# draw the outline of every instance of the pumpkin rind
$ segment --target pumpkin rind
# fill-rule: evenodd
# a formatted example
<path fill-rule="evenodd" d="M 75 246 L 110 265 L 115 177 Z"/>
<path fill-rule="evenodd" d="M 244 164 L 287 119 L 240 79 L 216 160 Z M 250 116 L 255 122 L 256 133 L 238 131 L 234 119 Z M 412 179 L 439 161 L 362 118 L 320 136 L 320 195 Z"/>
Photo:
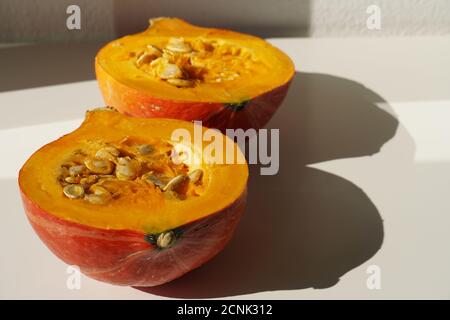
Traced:
<path fill-rule="evenodd" d="M 235 39 L 248 42 L 251 48 L 251 43 L 255 43 L 254 51 L 268 51 L 260 54 L 279 56 L 280 60 L 278 65 L 264 73 L 265 89 L 254 91 L 258 85 L 253 83 L 256 79 L 235 83 L 240 93 L 233 97 L 233 86 L 226 90 L 231 93 L 231 98 L 223 98 L 219 92 L 215 97 L 212 91 L 200 90 L 194 95 L 184 95 L 190 88 L 180 88 L 176 91 L 165 92 L 164 86 L 153 85 L 145 88 L 125 79 L 126 67 L 120 72 L 111 67 L 106 67 L 109 53 L 116 43 L 121 43 L 121 39 L 116 40 L 104 47 L 97 55 L 95 64 L 98 83 L 106 104 L 113 106 L 123 113 L 137 117 L 161 117 L 182 119 L 187 121 L 202 120 L 204 126 L 217 128 L 223 131 L 227 128 L 258 129 L 266 125 L 281 104 L 286 94 L 295 71 L 292 61 L 279 50 L 273 47 L 263 40 L 255 37 L 226 30 L 195 27 L 177 18 L 163 18 L 158 20 L 147 30 L 142 33 L 125 37 L 123 42 L 131 43 L 133 38 L 151 37 L 209 37 L 228 40 Z M 278 80 L 271 80 L 271 72 L 279 72 Z M 243 94 L 246 83 L 251 84 L 249 94 Z M 113 65 L 113 61 L 108 63 Z M 271 81 L 276 81 L 272 85 Z"/>
<path fill-rule="evenodd" d="M 39 185 L 41 190 L 35 190 L 36 185 L 28 181 L 37 177 L 35 172 L 43 171 L 51 175 L 51 169 L 41 167 L 33 169 L 34 161 L 48 152 L 56 152 L 55 158 L 59 157 L 52 144 L 65 149 L 72 143 L 76 146 L 81 137 L 87 136 L 91 138 L 102 132 L 106 136 L 107 126 L 114 126 L 114 135 L 129 133 L 141 134 L 149 128 L 157 128 L 161 122 L 161 131 L 168 132 L 179 125 L 189 128 L 192 124 L 176 120 L 131 118 L 116 112 L 106 111 L 91 111 L 80 128 L 38 150 L 22 168 L 19 175 L 19 186 L 26 214 L 32 226 L 41 239 L 53 253 L 68 264 L 79 266 L 82 272 L 90 277 L 117 285 L 154 286 L 170 281 L 203 264 L 217 254 L 231 238 L 234 230 L 245 208 L 246 194 L 247 164 L 240 164 L 232 171 L 243 171 L 244 176 L 236 175 L 238 189 L 242 188 L 235 198 L 226 199 L 221 195 L 216 199 L 219 205 L 211 203 L 211 207 L 222 208 L 217 210 L 213 209 L 202 215 L 190 214 L 188 204 L 185 212 L 179 215 L 174 211 L 172 221 L 168 224 L 162 220 L 154 219 L 164 224 L 152 226 L 157 233 L 150 233 L 134 222 L 126 223 L 128 219 L 133 219 L 132 210 L 137 206 L 130 204 L 130 212 L 123 212 L 124 216 L 121 223 L 91 222 L 103 211 L 108 210 L 104 207 L 92 207 L 92 216 L 89 220 L 83 219 L 83 215 L 75 216 L 79 221 L 75 221 L 72 214 L 55 214 L 54 208 L 66 208 L 76 212 L 82 212 L 76 201 L 84 201 L 68 199 L 58 200 L 63 189 L 57 185 L 57 181 L 45 180 Z M 148 240 L 158 233 L 172 231 L 176 231 L 177 239 L 172 245 L 162 248 Z M 52 205 L 42 202 L 42 197 L 35 195 L 43 190 L 50 195 L 57 190 Z M 169 210 L 183 210 L 183 203 L 180 201 L 178 205 Z M 205 188 L 206 192 L 215 190 L 212 184 L 211 189 Z M 67 201 L 59 205 L 53 203 L 60 201 Z M 215 171 L 204 174 L 215 175 Z M 124 228 L 116 227 L 120 225 L 129 226 Z M 156 214 L 149 208 L 149 213 Z"/>
<path fill-rule="evenodd" d="M 83 274 L 95 279 L 117 285 L 128 286 L 155 286 L 171 281 L 200 266 L 218 254 L 230 240 L 239 221 L 244 211 L 246 200 L 246 192 L 229 207 L 212 215 L 183 226 L 183 234 L 180 240 L 174 246 L 163 251 L 146 241 L 146 233 L 128 230 L 111 230 L 95 228 L 57 218 L 41 209 L 38 205 L 30 201 L 25 194 L 21 192 L 22 199 L 27 217 L 33 228 L 40 238 L 53 253 L 67 264 L 78 266 Z"/>

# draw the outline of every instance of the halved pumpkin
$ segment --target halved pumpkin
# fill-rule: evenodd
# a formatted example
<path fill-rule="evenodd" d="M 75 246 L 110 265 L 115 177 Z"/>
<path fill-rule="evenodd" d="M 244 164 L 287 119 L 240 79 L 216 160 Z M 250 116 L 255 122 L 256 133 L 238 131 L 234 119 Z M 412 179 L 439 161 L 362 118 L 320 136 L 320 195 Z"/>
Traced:
<path fill-rule="evenodd" d="M 153 286 L 168 282 L 201 265 L 219 252 L 231 237 L 245 207 L 248 170 L 246 162 L 226 164 L 215 163 L 205 151 L 208 145 L 200 145 L 184 140 L 173 140 L 173 130 L 182 130 L 192 135 L 205 132 L 206 128 L 185 121 L 169 119 L 144 119 L 134 118 L 109 110 L 88 111 L 85 121 L 78 129 L 44 146 L 29 158 L 20 171 L 19 184 L 26 213 L 31 224 L 41 239 L 59 258 L 71 265 L 78 265 L 83 273 L 93 278 L 118 285 Z M 236 144 L 218 132 L 223 138 L 224 145 L 228 144 L 227 152 L 235 152 L 236 159 L 243 156 Z M 181 153 L 190 153 L 193 157 L 181 157 Z"/>
<path fill-rule="evenodd" d="M 150 20 L 150 27 L 143 32 L 114 40 L 101 49 L 95 60 L 97 79 L 106 104 L 114 107 L 121 112 L 138 117 L 157 117 L 176 118 L 190 121 L 195 120 L 202 120 L 204 126 L 217 128 L 223 130 L 227 128 L 261 128 L 268 122 L 282 102 L 295 72 L 294 65 L 288 56 L 261 38 L 227 30 L 197 27 L 177 18 L 160 18 Z"/>

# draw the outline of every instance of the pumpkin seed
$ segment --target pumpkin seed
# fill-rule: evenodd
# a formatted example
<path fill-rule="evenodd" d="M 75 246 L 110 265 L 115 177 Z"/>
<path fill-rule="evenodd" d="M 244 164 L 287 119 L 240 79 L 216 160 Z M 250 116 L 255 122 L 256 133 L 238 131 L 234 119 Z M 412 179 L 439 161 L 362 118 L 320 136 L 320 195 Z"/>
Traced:
<path fill-rule="evenodd" d="M 169 200 L 182 200 L 182 197 L 177 192 L 173 191 L 167 191 L 163 193 L 164 197 Z"/>
<path fill-rule="evenodd" d="M 89 195 L 85 195 L 84 200 L 92 204 L 99 205 L 101 205 L 105 204 L 111 200 L 112 198 L 110 194 L 87 194 Z"/>
<path fill-rule="evenodd" d="M 61 166 L 59 171 L 60 173 L 59 178 L 58 176 L 58 181 L 63 182 L 65 178 L 69 175 L 69 169 L 66 167 Z"/>
<path fill-rule="evenodd" d="M 157 69 L 157 74 L 159 78 L 164 79 L 166 79 L 181 78 L 183 74 L 182 71 L 176 64 L 167 63 L 163 65 L 162 66 L 158 71 Z"/>
<path fill-rule="evenodd" d="M 95 175 L 91 175 L 86 178 L 86 182 L 89 184 L 92 184 L 97 182 L 99 178 L 99 176 Z"/>
<path fill-rule="evenodd" d="M 116 177 L 121 180 L 132 180 L 136 178 L 140 169 L 140 164 L 136 159 L 132 159 L 128 157 L 121 157 L 123 158 L 118 158 L 118 162 L 117 164 L 115 174 L 116 172 Z"/>
<path fill-rule="evenodd" d="M 166 232 L 160 233 L 157 239 L 157 245 L 158 247 L 163 249 L 168 248 L 172 245 L 173 245 L 175 238 L 175 234 L 173 231 L 170 231 Z"/>
<path fill-rule="evenodd" d="M 120 151 L 114 147 L 112 146 L 107 146 L 98 150 L 95 155 L 95 158 L 108 160 L 110 161 L 114 161 L 116 157 L 118 157 L 120 153 Z"/>
<path fill-rule="evenodd" d="M 197 169 L 188 174 L 190 181 L 194 184 L 196 184 L 201 181 L 201 180 L 203 176 L 203 170 L 201 169 Z"/>
<path fill-rule="evenodd" d="M 99 175 L 97 176 L 101 179 L 112 179 L 116 178 L 116 176 L 111 174 L 106 174 L 108 175 Z"/>
<path fill-rule="evenodd" d="M 106 194 L 110 194 L 110 193 L 107 189 L 100 185 L 94 184 L 89 189 L 93 194 L 98 195 Z"/>
<path fill-rule="evenodd" d="M 81 186 L 77 184 L 72 184 L 65 186 L 63 189 L 63 193 L 69 198 L 73 199 L 77 199 L 83 196 L 84 194 L 84 188 Z"/>
<path fill-rule="evenodd" d="M 186 180 L 187 176 L 183 174 L 180 174 L 169 181 L 163 189 L 163 191 L 173 191 L 178 187 Z"/>
<path fill-rule="evenodd" d="M 109 181 L 117 179 L 115 175 L 106 175 L 103 177 L 99 176 L 99 181 L 98 179 L 97 183 L 103 183 Z"/>
<path fill-rule="evenodd" d="M 64 187 L 65 186 L 68 184 L 65 180 L 66 178 L 66 176 L 62 174 L 63 175 L 59 175 L 57 179 L 57 180 L 60 184 L 60 185 Z"/>
<path fill-rule="evenodd" d="M 150 173 L 147 173 L 142 177 L 145 181 L 153 184 L 161 189 L 162 189 L 166 186 L 164 182 L 162 182 L 159 178 L 154 175 Z"/>
<path fill-rule="evenodd" d="M 155 54 L 153 54 L 149 52 L 144 52 L 137 58 L 136 63 L 137 66 L 142 66 L 142 65 L 150 62 L 156 58 Z"/>
<path fill-rule="evenodd" d="M 175 55 L 175 53 L 169 50 L 165 49 L 163 49 L 163 51 L 162 58 L 167 62 L 171 60 Z"/>
<path fill-rule="evenodd" d="M 69 173 L 69 169 L 72 165 L 73 166 L 78 164 L 71 162 L 69 163 L 63 163 L 61 166 L 60 171 L 62 175 L 68 175 Z"/>
<path fill-rule="evenodd" d="M 147 52 L 149 52 L 149 53 L 159 57 L 160 56 L 162 55 L 162 50 L 161 50 L 157 47 L 151 44 L 150 44 L 145 48 L 147 48 Z"/>
<path fill-rule="evenodd" d="M 92 184 L 96 183 L 98 180 L 99 179 L 97 175 L 90 175 L 90 176 L 82 178 L 79 181 L 80 184 L 87 187 Z"/>
<path fill-rule="evenodd" d="M 150 154 L 151 153 L 155 151 L 154 147 L 148 144 L 142 144 L 137 146 L 137 151 L 138 149 L 139 154 L 144 155 Z"/>
<path fill-rule="evenodd" d="M 170 63 L 169 62 L 168 58 L 167 58 L 163 56 L 163 57 L 158 58 L 152 61 L 150 64 L 151 67 L 154 68 L 160 67 L 168 63 Z"/>
<path fill-rule="evenodd" d="M 189 87 L 193 86 L 194 82 L 190 80 L 183 79 L 179 79 L 175 78 L 173 79 L 167 79 L 167 82 L 175 86 L 180 87 Z"/>
<path fill-rule="evenodd" d="M 84 165 L 74 165 L 69 168 L 69 174 L 72 176 L 80 175 L 80 174 L 84 173 L 86 168 L 85 167 Z"/>
<path fill-rule="evenodd" d="M 171 38 L 166 46 L 167 49 L 173 52 L 182 53 L 187 53 L 192 51 L 192 49 L 190 45 L 188 43 L 184 42 L 184 39 L 182 38 Z"/>
<path fill-rule="evenodd" d="M 78 176 L 69 176 L 65 178 L 64 181 L 71 184 L 76 184 L 80 183 L 80 177 Z"/>
<path fill-rule="evenodd" d="M 98 174 L 108 174 L 112 172 L 114 168 L 113 164 L 111 161 L 103 159 L 91 158 L 89 158 L 84 161 L 85 166 L 92 172 Z"/>

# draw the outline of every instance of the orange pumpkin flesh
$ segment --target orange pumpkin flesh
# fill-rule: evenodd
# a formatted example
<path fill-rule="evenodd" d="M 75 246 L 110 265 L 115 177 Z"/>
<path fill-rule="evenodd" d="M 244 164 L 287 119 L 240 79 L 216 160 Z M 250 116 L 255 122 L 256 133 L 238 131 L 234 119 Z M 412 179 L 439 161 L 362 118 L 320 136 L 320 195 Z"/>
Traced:
<path fill-rule="evenodd" d="M 176 149 L 178 142 L 170 141 L 173 130 L 182 128 L 194 135 L 195 125 L 184 121 L 168 119 L 143 119 L 133 118 L 111 111 L 96 110 L 88 112 L 85 121 L 78 129 L 43 147 L 31 156 L 20 170 L 19 183 L 26 214 L 31 224 L 44 243 L 60 258 L 68 264 L 79 266 L 82 272 L 93 278 L 119 285 L 152 286 L 168 282 L 201 265 L 219 252 L 231 237 L 245 206 L 248 170 L 246 164 L 216 164 L 205 161 L 195 164 L 181 164 L 168 166 L 166 157 L 168 145 Z M 105 186 L 115 195 L 103 204 L 93 204 L 82 198 L 70 199 L 64 195 L 61 176 L 68 161 L 72 167 L 80 165 L 80 159 L 92 159 L 96 150 L 105 145 L 114 145 L 121 151 L 121 156 L 133 156 L 133 146 L 149 143 L 156 149 L 143 161 L 138 176 L 128 181 L 104 176 Z M 201 168 L 203 174 L 200 185 L 190 184 L 178 193 L 184 197 L 170 197 L 155 185 L 143 180 L 146 170 L 157 170 L 161 176 L 172 170 L 190 171 Z M 206 155 L 196 146 L 190 145 L 191 151 L 205 160 Z M 162 236 L 170 233 L 169 245 L 162 245 Z M 237 145 L 231 144 L 234 152 L 242 156 Z M 93 189 L 85 186 L 85 193 Z"/>
<path fill-rule="evenodd" d="M 197 27 L 176 18 L 158 18 L 150 21 L 150 27 L 143 32 L 118 39 L 107 44 L 97 55 L 95 63 L 98 82 L 106 103 L 116 108 L 121 112 L 138 117 L 163 117 L 187 120 L 203 120 L 203 125 L 223 130 L 227 128 L 261 128 L 268 122 L 283 100 L 295 71 L 293 64 L 287 55 L 260 38 L 226 30 Z M 183 73 L 179 77 L 188 79 L 191 84 L 185 87 L 171 84 L 167 79 L 160 77 L 161 66 L 159 58 L 180 67 Z M 170 50 L 173 41 L 179 42 L 188 47 L 187 52 L 175 52 Z M 155 48 L 162 51 L 153 55 Z M 141 59 L 145 54 L 148 59 Z"/>

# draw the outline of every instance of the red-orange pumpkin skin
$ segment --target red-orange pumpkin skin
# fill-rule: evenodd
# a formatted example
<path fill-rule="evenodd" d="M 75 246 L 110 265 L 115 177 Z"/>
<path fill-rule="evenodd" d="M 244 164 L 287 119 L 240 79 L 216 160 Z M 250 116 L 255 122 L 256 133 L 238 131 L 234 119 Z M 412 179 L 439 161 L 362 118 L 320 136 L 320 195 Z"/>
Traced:
<path fill-rule="evenodd" d="M 77 265 L 85 275 L 95 279 L 117 285 L 130 286 L 156 286 L 174 280 L 189 271 L 200 266 L 209 260 L 222 250 L 231 237 L 243 213 L 246 202 L 246 191 L 232 204 L 220 211 L 203 218 L 180 227 L 180 236 L 173 246 L 165 249 L 160 249 L 155 245 L 147 242 L 145 233 L 136 231 L 100 229 L 64 220 L 44 211 L 27 197 L 21 189 L 21 195 L 26 214 L 32 226 L 40 238 L 53 253 L 69 265 Z"/>
<path fill-rule="evenodd" d="M 96 62 L 96 73 L 99 86 L 101 93 L 106 104 L 115 108 L 120 112 L 131 116 L 145 118 L 171 118 L 189 121 L 197 120 L 202 121 L 202 125 L 206 127 L 219 129 L 223 132 L 228 128 L 235 129 L 239 128 L 246 130 L 250 128 L 259 129 L 264 127 L 273 116 L 282 103 L 288 91 L 292 78 L 284 84 L 270 91 L 264 93 L 240 104 L 228 104 L 212 102 L 194 102 L 173 100 L 156 98 L 150 94 L 123 84 L 118 81 L 102 69 L 102 67 Z"/>

